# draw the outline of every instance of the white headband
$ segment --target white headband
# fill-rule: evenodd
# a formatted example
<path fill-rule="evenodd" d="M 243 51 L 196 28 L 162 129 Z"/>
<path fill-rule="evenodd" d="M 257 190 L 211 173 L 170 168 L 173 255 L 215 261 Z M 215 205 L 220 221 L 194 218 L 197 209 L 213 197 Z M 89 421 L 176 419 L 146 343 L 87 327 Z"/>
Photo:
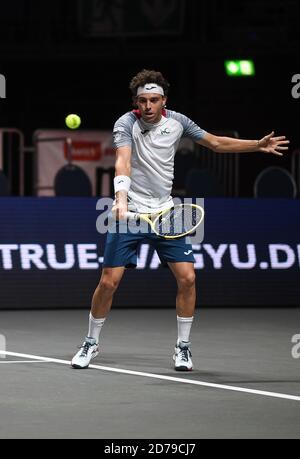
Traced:
<path fill-rule="evenodd" d="M 139 86 L 137 90 L 137 96 L 138 96 L 145 93 L 155 93 L 164 96 L 164 92 L 163 88 L 155 83 L 148 83 L 144 86 Z"/>

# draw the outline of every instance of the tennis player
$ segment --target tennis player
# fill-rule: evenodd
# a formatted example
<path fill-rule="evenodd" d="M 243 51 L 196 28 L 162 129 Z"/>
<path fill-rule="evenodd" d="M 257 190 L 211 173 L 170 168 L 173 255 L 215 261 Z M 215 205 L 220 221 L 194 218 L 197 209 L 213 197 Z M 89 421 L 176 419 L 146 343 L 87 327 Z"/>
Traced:
<path fill-rule="evenodd" d="M 288 140 L 283 136 L 275 137 L 273 132 L 259 140 L 244 140 L 212 135 L 204 130 L 184 115 L 171 110 L 166 110 L 166 106 L 169 84 L 160 72 L 149 70 L 143 70 L 134 77 L 130 83 L 130 87 L 136 109 L 125 114 L 118 119 L 113 129 L 114 143 L 116 150 L 115 177 L 114 179 L 115 199 L 113 210 L 119 223 L 124 222 L 128 211 L 132 211 L 154 215 L 163 210 L 172 208 L 173 204 L 171 193 L 174 174 L 174 157 L 181 137 L 188 137 L 197 143 L 219 153 L 263 152 L 282 156 L 282 151 L 287 149 Z M 107 235 L 101 279 L 94 293 L 89 318 L 89 327 L 87 335 L 79 351 L 72 360 L 72 367 L 80 369 L 87 368 L 91 360 L 99 354 L 99 339 L 101 330 L 112 305 L 113 298 L 126 268 L 134 268 L 137 264 L 137 247 L 146 234 L 114 232 Z M 163 238 L 149 231 L 146 236 L 157 252 L 162 264 L 167 264 L 176 279 L 178 288 L 176 302 L 178 336 L 173 357 L 175 370 L 180 371 L 191 371 L 193 367 L 190 345 L 190 333 L 194 317 L 196 296 L 195 291 L 195 282 L 194 259 L 192 247 L 185 237 L 172 240 Z"/>

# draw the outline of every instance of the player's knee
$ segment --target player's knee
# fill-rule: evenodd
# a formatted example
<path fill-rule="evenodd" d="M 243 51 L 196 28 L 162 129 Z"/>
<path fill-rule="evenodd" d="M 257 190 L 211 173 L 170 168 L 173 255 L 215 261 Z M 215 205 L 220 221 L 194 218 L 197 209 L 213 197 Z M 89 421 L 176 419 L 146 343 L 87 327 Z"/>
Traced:
<path fill-rule="evenodd" d="M 183 276 L 178 280 L 178 284 L 179 288 L 184 289 L 186 289 L 194 287 L 195 283 L 195 273 L 190 273 Z"/>
<path fill-rule="evenodd" d="M 99 287 L 104 289 L 108 291 L 114 292 L 117 288 L 119 284 L 119 281 L 111 277 L 104 277 L 100 280 Z"/>

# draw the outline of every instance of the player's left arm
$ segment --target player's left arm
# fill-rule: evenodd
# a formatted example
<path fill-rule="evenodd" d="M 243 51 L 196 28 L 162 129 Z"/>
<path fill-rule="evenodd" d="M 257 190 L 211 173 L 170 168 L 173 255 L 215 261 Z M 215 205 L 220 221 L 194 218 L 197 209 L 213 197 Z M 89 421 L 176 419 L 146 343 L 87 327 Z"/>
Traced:
<path fill-rule="evenodd" d="M 289 139 L 287 141 L 285 136 L 274 137 L 274 132 L 273 132 L 259 140 L 245 140 L 228 137 L 218 136 L 206 132 L 201 140 L 197 140 L 197 143 L 218 153 L 232 153 L 255 152 L 269 153 L 281 156 L 283 155 L 282 151 L 288 150 Z"/>

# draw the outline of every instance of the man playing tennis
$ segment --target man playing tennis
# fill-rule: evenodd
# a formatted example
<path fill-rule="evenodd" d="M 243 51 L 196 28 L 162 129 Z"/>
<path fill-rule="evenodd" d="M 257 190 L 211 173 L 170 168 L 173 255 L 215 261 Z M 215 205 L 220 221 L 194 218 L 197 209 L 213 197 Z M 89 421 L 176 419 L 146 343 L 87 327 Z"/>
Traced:
<path fill-rule="evenodd" d="M 274 132 L 258 140 L 245 140 L 216 136 L 206 132 L 185 116 L 165 108 L 169 88 L 169 84 L 159 71 L 143 70 L 132 79 L 130 87 L 137 110 L 129 112 L 120 117 L 115 124 L 113 132 L 116 155 L 114 187 L 115 185 L 115 199 L 113 211 L 120 224 L 126 220 L 128 211 L 154 215 L 173 206 L 171 194 L 173 179 L 174 157 L 181 137 L 188 137 L 198 143 L 218 153 L 260 152 L 282 155 L 282 150 L 287 150 L 289 141 L 282 136 L 274 138 Z M 100 331 L 111 308 L 113 297 L 126 268 L 137 266 L 137 247 L 146 234 L 114 232 L 107 235 L 102 274 L 92 300 L 88 333 L 79 351 L 72 360 L 72 367 L 80 369 L 87 368 L 91 360 L 98 355 Z M 187 242 L 185 237 L 176 239 L 165 239 L 149 231 L 146 236 L 155 248 L 162 263 L 168 265 L 176 279 L 178 288 L 176 302 L 178 336 L 173 358 L 176 371 L 190 371 L 193 367 L 190 348 L 190 333 L 194 316 L 196 295 L 195 286 L 194 258 L 191 244 Z"/>

